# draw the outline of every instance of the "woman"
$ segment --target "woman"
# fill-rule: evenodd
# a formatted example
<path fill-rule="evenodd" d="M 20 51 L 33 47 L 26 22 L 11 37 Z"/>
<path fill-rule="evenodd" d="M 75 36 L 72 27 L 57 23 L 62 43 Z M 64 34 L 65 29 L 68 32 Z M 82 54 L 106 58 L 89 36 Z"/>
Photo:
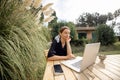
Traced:
<path fill-rule="evenodd" d="M 60 35 L 56 36 L 51 45 L 51 48 L 49 50 L 47 58 L 48 56 L 48 60 L 59 60 L 70 59 L 75 57 L 72 53 L 71 47 L 70 44 L 70 39 L 71 41 L 70 35 L 70 31 L 69 27 L 65 26 L 61 27 L 61 28 L 59 32 L 59 34 Z"/>

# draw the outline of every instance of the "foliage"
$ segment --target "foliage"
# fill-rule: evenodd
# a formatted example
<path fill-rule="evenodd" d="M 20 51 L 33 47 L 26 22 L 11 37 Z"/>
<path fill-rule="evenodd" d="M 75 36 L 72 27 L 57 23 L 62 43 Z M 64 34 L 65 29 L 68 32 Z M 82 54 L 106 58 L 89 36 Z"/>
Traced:
<path fill-rule="evenodd" d="M 101 42 L 102 45 L 106 45 L 113 44 L 115 41 L 115 35 L 113 29 L 108 26 L 104 24 L 100 25 L 99 25 L 96 30 L 95 32 L 96 36 L 98 42 Z"/>
<path fill-rule="evenodd" d="M 69 26 L 71 30 L 71 36 L 72 40 L 77 40 L 78 38 L 78 36 L 77 32 L 75 28 L 75 24 L 73 22 L 69 22 L 68 21 L 67 26 Z"/>
<path fill-rule="evenodd" d="M 76 40 L 75 40 L 71 42 L 73 44 L 71 45 L 78 46 L 86 46 L 84 45 L 88 43 L 88 40 L 84 38 Z"/>
<path fill-rule="evenodd" d="M 110 20 L 114 19 L 114 18 L 113 14 L 109 12 L 108 15 L 108 20 Z"/>
<path fill-rule="evenodd" d="M 115 11 L 113 14 L 115 18 L 120 15 L 120 9 L 116 10 Z"/>
<path fill-rule="evenodd" d="M 116 42 L 112 45 L 105 46 L 101 45 L 100 47 L 99 54 L 112 55 L 116 54 L 120 54 L 120 42 Z M 74 54 L 74 55 L 78 56 L 82 56 L 84 52 L 84 48 L 86 47 L 82 46 L 76 46 L 72 45 L 71 47 Z"/>
<path fill-rule="evenodd" d="M 89 26 L 96 26 L 101 24 L 105 24 L 108 19 L 108 21 L 111 20 L 115 19 L 113 22 L 113 25 L 117 22 L 115 21 L 118 16 L 120 15 L 120 9 L 118 9 L 116 10 L 115 11 L 113 14 L 110 12 L 107 13 L 109 14 L 100 14 L 96 12 L 97 13 L 91 13 L 93 14 L 89 13 L 86 13 L 88 12 L 81 14 L 83 15 L 80 15 L 76 21 L 77 21 L 77 26 L 79 26 L 84 27 L 88 25 Z"/>
<path fill-rule="evenodd" d="M 47 45 L 44 43 L 47 43 L 47 40 L 49 40 L 48 30 L 42 27 L 42 25 L 40 25 L 36 24 L 35 19 L 35 18 L 30 12 L 25 10 L 23 5 L 16 0 L 1 0 L 0 3 L 0 80 L 41 80 L 43 75 L 44 70 L 46 61 L 43 52 L 45 48 L 46 50 Z"/>
<path fill-rule="evenodd" d="M 58 19 L 56 15 L 56 14 L 55 10 L 54 13 L 51 15 L 56 17 L 51 21 L 48 23 L 48 27 L 50 27 L 50 28 L 55 24 L 57 24 L 57 19 Z"/>
<path fill-rule="evenodd" d="M 68 26 L 69 27 L 71 31 L 70 35 L 71 35 L 72 40 L 76 40 L 77 38 L 77 32 L 76 32 L 74 23 L 70 22 L 66 22 L 62 21 L 60 22 L 59 22 L 55 24 L 51 27 L 51 34 L 52 38 L 53 38 L 59 34 L 59 29 L 63 26 Z"/>
<path fill-rule="evenodd" d="M 89 13 L 83 13 L 82 16 L 81 14 L 77 20 L 77 26 L 83 26 L 84 27 L 88 25 L 89 26 L 96 26 L 100 24 L 105 24 L 107 20 L 108 16 L 106 15 L 100 14 L 96 12 L 96 13 L 91 14 Z"/>

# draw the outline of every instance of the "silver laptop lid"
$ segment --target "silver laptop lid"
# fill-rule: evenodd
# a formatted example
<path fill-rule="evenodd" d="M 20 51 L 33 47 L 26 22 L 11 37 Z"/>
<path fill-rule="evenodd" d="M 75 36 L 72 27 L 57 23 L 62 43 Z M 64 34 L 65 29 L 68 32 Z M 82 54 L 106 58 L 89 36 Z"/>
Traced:
<path fill-rule="evenodd" d="M 86 44 L 84 51 L 83 58 L 80 71 L 84 70 L 85 69 L 89 66 L 93 64 L 95 62 L 97 55 L 98 51 L 99 53 L 100 43 L 92 43 L 90 44 Z"/>

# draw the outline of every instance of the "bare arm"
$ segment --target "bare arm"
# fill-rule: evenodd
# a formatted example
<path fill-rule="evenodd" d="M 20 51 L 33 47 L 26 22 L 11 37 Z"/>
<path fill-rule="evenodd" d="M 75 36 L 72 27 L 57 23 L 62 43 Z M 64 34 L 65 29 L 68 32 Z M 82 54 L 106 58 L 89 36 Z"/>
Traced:
<path fill-rule="evenodd" d="M 72 54 L 71 45 L 70 47 L 70 42 L 68 41 L 66 42 L 67 46 L 67 55 L 71 55 Z"/>
<path fill-rule="evenodd" d="M 75 57 L 72 53 L 72 51 L 70 43 L 71 38 L 69 38 L 66 40 L 67 48 L 67 56 L 69 56 L 71 58 L 75 58 Z"/>
<path fill-rule="evenodd" d="M 48 58 L 48 60 L 65 60 L 70 58 L 67 56 L 59 56 L 55 55 L 53 56 Z"/>

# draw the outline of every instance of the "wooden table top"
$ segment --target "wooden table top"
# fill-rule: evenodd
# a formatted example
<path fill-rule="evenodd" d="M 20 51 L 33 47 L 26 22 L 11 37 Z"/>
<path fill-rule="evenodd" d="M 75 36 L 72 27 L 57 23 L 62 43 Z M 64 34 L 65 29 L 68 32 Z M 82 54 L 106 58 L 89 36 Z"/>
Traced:
<path fill-rule="evenodd" d="M 90 66 L 82 72 L 80 73 L 78 73 L 61 64 L 62 68 L 64 72 L 62 75 L 57 75 L 56 77 L 53 73 L 53 65 L 56 64 L 60 64 L 60 61 L 47 61 L 46 68 L 44 74 L 43 80 L 120 80 L 120 55 L 107 55 L 106 59 L 105 59 L 104 63 L 101 63 L 99 59 L 97 57 L 96 62 L 94 65 Z"/>

